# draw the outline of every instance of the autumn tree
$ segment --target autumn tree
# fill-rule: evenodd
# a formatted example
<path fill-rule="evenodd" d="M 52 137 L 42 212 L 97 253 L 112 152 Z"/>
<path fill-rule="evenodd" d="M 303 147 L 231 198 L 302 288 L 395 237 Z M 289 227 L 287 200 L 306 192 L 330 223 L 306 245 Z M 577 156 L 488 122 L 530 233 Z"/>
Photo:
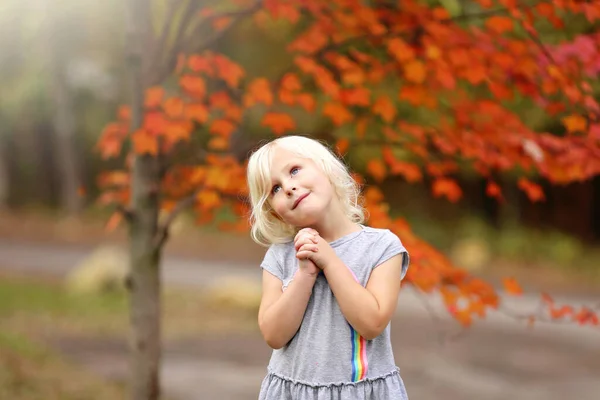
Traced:
<path fill-rule="evenodd" d="M 159 396 L 160 278 L 161 251 L 168 237 L 169 225 L 180 211 L 192 206 L 202 224 L 212 220 L 217 210 L 227 206 L 240 217 L 223 229 L 247 230 L 244 157 L 259 138 L 302 132 L 327 141 L 350 160 L 366 160 L 352 165 L 366 188 L 364 195 L 372 226 L 389 228 L 403 239 L 413 258 L 406 282 L 425 292 L 439 291 L 450 313 L 465 326 L 500 305 L 500 296 L 492 286 L 450 263 L 444 255 L 417 237 L 403 218 L 390 218 L 389 207 L 379 186 L 388 176 L 400 176 L 412 183 L 430 185 L 432 194 L 456 203 L 463 194 L 456 176 L 467 168 L 487 180 L 487 195 L 503 202 L 499 176 L 509 171 L 520 174 L 518 186 L 533 201 L 543 201 L 544 194 L 536 178 L 559 184 L 588 179 L 600 173 L 599 107 L 594 97 L 589 65 L 598 60 L 598 36 L 585 39 L 594 60 L 571 55 L 558 57 L 539 30 L 542 25 L 562 29 L 571 19 L 592 24 L 600 20 L 600 3 L 574 0 L 535 1 L 477 0 L 464 7 L 446 0 L 446 9 L 433 1 L 283 0 L 234 0 L 209 7 L 205 2 L 166 0 L 152 2 L 128 0 L 130 103 L 119 110 L 118 118 L 105 128 L 97 146 L 103 157 L 122 157 L 123 169 L 105 172 L 99 179 L 104 191 L 100 201 L 117 205 L 111 225 L 124 218 L 129 225 L 131 242 L 132 398 L 155 399 Z M 253 68 L 218 50 L 223 39 L 241 29 L 285 33 L 286 47 L 277 64 L 272 59 Z M 544 294 L 545 311 L 530 318 L 559 318 L 584 324 L 599 324 L 594 309 L 555 305 L 550 297 Z M 548 133 L 535 127 L 550 117 L 563 122 L 561 132 Z M 521 291 L 518 283 L 507 277 L 504 290 L 516 295 Z M 525 107 L 538 119 L 525 118 L 518 110 Z M 239 43 L 259 50 L 262 43 Z"/>

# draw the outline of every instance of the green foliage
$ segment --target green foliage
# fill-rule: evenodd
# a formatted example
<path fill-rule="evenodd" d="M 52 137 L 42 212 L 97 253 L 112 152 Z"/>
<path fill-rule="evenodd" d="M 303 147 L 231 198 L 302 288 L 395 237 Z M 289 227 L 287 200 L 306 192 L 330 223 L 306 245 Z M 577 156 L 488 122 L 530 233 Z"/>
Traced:
<path fill-rule="evenodd" d="M 9 316 L 18 312 L 43 313 L 54 316 L 79 317 L 85 316 L 92 318 L 102 316 L 106 317 L 117 314 L 124 314 L 126 307 L 126 299 L 123 294 L 111 293 L 89 296 L 79 296 L 69 295 L 59 284 L 50 284 L 26 280 L 10 280 L 0 279 L 0 315 Z"/>

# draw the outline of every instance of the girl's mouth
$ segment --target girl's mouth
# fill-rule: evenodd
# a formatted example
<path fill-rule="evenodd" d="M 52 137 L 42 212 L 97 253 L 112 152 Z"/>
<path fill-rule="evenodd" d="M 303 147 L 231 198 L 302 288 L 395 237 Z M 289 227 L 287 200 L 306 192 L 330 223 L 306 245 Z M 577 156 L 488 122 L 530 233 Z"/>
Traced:
<path fill-rule="evenodd" d="M 309 192 L 305 194 L 300 196 L 294 203 L 292 209 L 292 210 L 296 208 L 300 203 L 301 201 L 307 197 L 310 193 L 311 192 Z"/>

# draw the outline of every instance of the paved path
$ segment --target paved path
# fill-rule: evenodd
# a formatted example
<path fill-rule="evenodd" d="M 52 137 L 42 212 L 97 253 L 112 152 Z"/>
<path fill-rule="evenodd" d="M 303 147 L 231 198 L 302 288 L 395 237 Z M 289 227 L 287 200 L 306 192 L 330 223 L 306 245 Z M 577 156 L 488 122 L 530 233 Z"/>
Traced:
<path fill-rule="evenodd" d="M 440 340 L 444 332 L 454 334 L 459 330 L 456 324 L 446 318 L 438 297 L 429 295 L 427 309 L 412 290 L 403 290 L 392 326 L 395 355 L 412 399 L 479 400 L 562 400 L 567 399 L 598 400 L 600 391 L 600 330 L 561 324 L 542 324 L 531 330 L 500 313 L 493 313 L 457 338 Z M 180 400 L 204 399 L 235 400 L 255 399 L 270 352 L 258 333 L 225 337 L 202 336 L 188 341 L 165 344 L 163 382 L 166 392 Z M 0 266 L 7 266 L 22 272 L 64 275 L 89 254 L 89 248 L 30 245 L 21 243 L 0 242 Z M 256 266 L 229 264 L 171 257 L 166 257 L 163 270 L 166 284 L 203 286 L 225 275 L 234 275 L 258 280 L 260 276 Z M 70 356 L 92 369 L 107 376 L 123 379 L 127 372 L 125 342 L 105 341 L 101 343 L 83 338 L 62 338 L 56 342 Z M 527 295 L 511 302 L 521 310 L 534 310 L 538 296 Z M 577 299 L 565 298 L 571 304 L 598 302 L 594 298 Z M 441 317 L 438 321 L 431 320 L 428 308 Z"/>

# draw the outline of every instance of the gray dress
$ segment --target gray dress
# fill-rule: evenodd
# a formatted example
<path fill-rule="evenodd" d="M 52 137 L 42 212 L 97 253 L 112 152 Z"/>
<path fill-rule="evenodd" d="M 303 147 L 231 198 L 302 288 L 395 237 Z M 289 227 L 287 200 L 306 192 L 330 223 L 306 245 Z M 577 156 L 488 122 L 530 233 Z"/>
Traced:
<path fill-rule="evenodd" d="M 268 368 L 268 372 L 261 385 L 259 400 L 407 400 L 407 394 L 392 352 L 389 324 L 380 335 L 372 340 L 365 340 L 355 331 L 344 317 L 323 273 L 317 279 L 299 330 L 285 347 L 273 351 Z M 351 271 L 362 286 L 366 286 L 372 270 L 395 255 L 404 253 L 401 277 L 405 276 L 409 263 L 408 253 L 397 236 L 390 231 L 363 226 L 362 230 L 345 236 L 330 243 L 335 252 Z M 298 268 L 293 243 L 271 245 L 260 266 L 281 280 L 283 291 L 289 284 Z"/>

